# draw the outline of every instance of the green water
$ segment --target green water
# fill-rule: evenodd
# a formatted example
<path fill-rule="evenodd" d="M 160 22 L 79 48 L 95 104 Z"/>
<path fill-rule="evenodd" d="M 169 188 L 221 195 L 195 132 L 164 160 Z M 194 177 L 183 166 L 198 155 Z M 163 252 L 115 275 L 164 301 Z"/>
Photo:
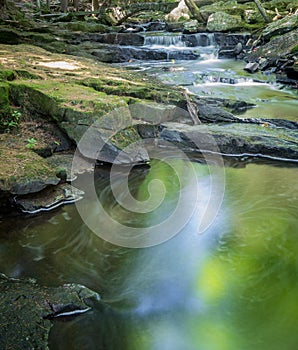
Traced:
<path fill-rule="evenodd" d="M 1 223 L 0 248 L 1 271 L 12 277 L 35 277 L 39 283 L 54 286 L 69 282 L 81 283 L 99 292 L 103 300 L 94 310 L 67 322 L 56 322 L 50 334 L 50 349 L 193 350 L 235 350 L 296 349 L 298 341 L 298 220 L 297 216 L 298 198 L 297 167 L 276 166 L 276 164 L 239 164 L 225 169 L 225 190 L 223 204 L 208 230 L 201 234 L 197 234 L 197 223 L 210 186 L 210 175 L 207 165 L 176 160 L 171 160 L 173 164 L 185 170 L 183 187 L 192 182 L 194 174 L 199 179 L 199 195 L 195 202 L 190 192 L 186 192 L 196 209 L 181 231 L 164 243 L 149 248 L 131 249 L 113 245 L 103 240 L 87 228 L 73 204 L 58 210 L 38 216 L 7 220 Z M 181 182 L 170 166 L 161 161 L 153 161 L 150 169 L 135 169 L 129 177 L 129 189 L 137 200 L 146 200 L 149 194 L 148 189 L 150 182 L 158 177 L 165 187 L 165 199 L 157 209 L 144 214 L 132 214 L 115 203 L 109 182 L 109 169 L 99 169 L 96 174 L 96 190 L 106 212 L 112 217 L 131 227 L 143 227 L 164 220 L 171 215 L 181 193 Z M 88 200 L 88 188 L 86 198 L 81 202 L 90 212 L 94 211 L 94 203 Z M 195 173 L 189 171 L 190 164 Z"/>

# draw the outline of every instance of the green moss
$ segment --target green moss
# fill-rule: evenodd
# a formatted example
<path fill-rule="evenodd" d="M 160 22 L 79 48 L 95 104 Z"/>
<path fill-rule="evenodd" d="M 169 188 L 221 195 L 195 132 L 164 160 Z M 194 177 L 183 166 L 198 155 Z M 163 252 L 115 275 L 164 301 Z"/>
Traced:
<path fill-rule="evenodd" d="M 16 143 L 11 144 L 7 137 L 4 133 L 0 138 L 1 149 L 0 158 L 1 167 L 0 170 L 0 190 L 4 191 L 8 191 L 17 184 L 24 184 L 33 181 L 44 181 L 50 178 L 56 178 L 56 170 L 49 165 L 45 160 L 31 150 L 28 150 L 24 145 Z"/>
<path fill-rule="evenodd" d="M 2 131 L 7 128 L 6 123 L 10 121 L 9 120 L 11 115 L 11 110 L 9 94 L 9 85 L 5 83 L 1 82 L 0 83 L 0 132 L 2 129 Z"/>
<path fill-rule="evenodd" d="M 298 53 L 298 45 L 294 45 L 296 46 L 292 47 L 291 52 L 293 54 L 294 54 Z"/>
<path fill-rule="evenodd" d="M 131 126 L 120 131 L 113 136 L 110 140 L 113 143 L 120 149 L 123 149 L 133 143 L 136 142 L 140 141 L 140 137 L 138 133 L 134 127 L 132 126 Z"/>
<path fill-rule="evenodd" d="M 1 68 L 0 73 L 0 81 L 11 81 L 16 79 L 17 77 L 16 72 L 12 70 L 3 69 L 3 71 Z"/>
<path fill-rule="evenodd" d="M 76 21 L 74 22 L 66 23 L 62 25 L 64 27 L 69 30 L 73 31 L 77 31 L 93 33 L 104 33 L 108 31 L 108 27 L 104 25 L 99 23 L 85 22 Z"/>

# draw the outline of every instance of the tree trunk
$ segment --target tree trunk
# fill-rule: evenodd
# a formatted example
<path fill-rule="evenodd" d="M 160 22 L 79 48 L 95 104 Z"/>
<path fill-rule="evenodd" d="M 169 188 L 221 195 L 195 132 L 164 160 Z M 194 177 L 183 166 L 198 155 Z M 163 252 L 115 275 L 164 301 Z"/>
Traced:
<path fill-rule="evenodd" d="M 271 22 L 271 21 L 264 8 L 259 0 L 254 0 L 254 2 L 256 5 L 263 18 L 264 18 L 267 23 Z"/>
<path fill-rule="evenodd" d="M 92 0 L 92 11 L 98 11 L 100 7 L 99 2 L 99 0 Z"/>
<path fill-rule="evenodd" d="M 6 19 L 8 18 L 7 9 L 7 5 L 6 0 L 0 0 L 0 18 L 2 19 Z"/>
<path fill-rule="evenodd" d="M 76 11 L 78 12 L 79 8 L 79 0 L 74 0 L 73 2 L 75 10 Z"/>
<path fill-rule="evenodd" d="M 68 0 L 61 0 L 61 6 L 60 7 L 62 12 L 66 12 L 67 10 L 68 4 Z"/>
<path fill-rule="evenodd" d="M 6 9 L 6 0 L 0 0 L 0 9 L 1 11 L 5 9 Z"/>
<path fill-rule="evenodd" d="M 189 9 L 190 12 L 194 18 L 201 22 L 205 22 L 205 20 L 196 4 L 194 0 L 184 0 L 184 1 L 186 5 Z"/>

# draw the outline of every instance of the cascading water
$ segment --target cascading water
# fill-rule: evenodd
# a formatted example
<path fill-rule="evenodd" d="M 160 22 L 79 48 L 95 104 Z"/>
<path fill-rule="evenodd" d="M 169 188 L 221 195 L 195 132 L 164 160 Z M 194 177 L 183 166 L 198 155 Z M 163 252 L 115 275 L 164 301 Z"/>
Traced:
<path fill-rule="evenodd" d="M 166 46 L 166 47 L 170 46 L 185 47 L 187 46 L 185 41 L 183 41 L 183 35 L 149 35 L 144 37 L 144 46 Z"/>

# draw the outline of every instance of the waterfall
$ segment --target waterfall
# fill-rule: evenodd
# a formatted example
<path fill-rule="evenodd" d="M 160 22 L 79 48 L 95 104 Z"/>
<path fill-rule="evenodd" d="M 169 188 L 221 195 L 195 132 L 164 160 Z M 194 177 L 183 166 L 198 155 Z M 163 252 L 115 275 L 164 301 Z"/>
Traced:
<path fill-rule="evenodd" d="M 186 47 L 186 43 L 183 40 L 183 35 L 151 35 L 149 36 L 145 36 L 144 46 L 154 46 L 152 45 L 161 46 L 169 46 Z"/>
<path fill-rule="evenodd" d="M 199 47 L 216 46 L 215 38 L 213 33 L 198 33 L 194 34 L 175 34 L 153 35 L 146 35 L 144 39 L 144 46 L 163 46 L 167 47 L 171 46 L 182 47 Z"/>

